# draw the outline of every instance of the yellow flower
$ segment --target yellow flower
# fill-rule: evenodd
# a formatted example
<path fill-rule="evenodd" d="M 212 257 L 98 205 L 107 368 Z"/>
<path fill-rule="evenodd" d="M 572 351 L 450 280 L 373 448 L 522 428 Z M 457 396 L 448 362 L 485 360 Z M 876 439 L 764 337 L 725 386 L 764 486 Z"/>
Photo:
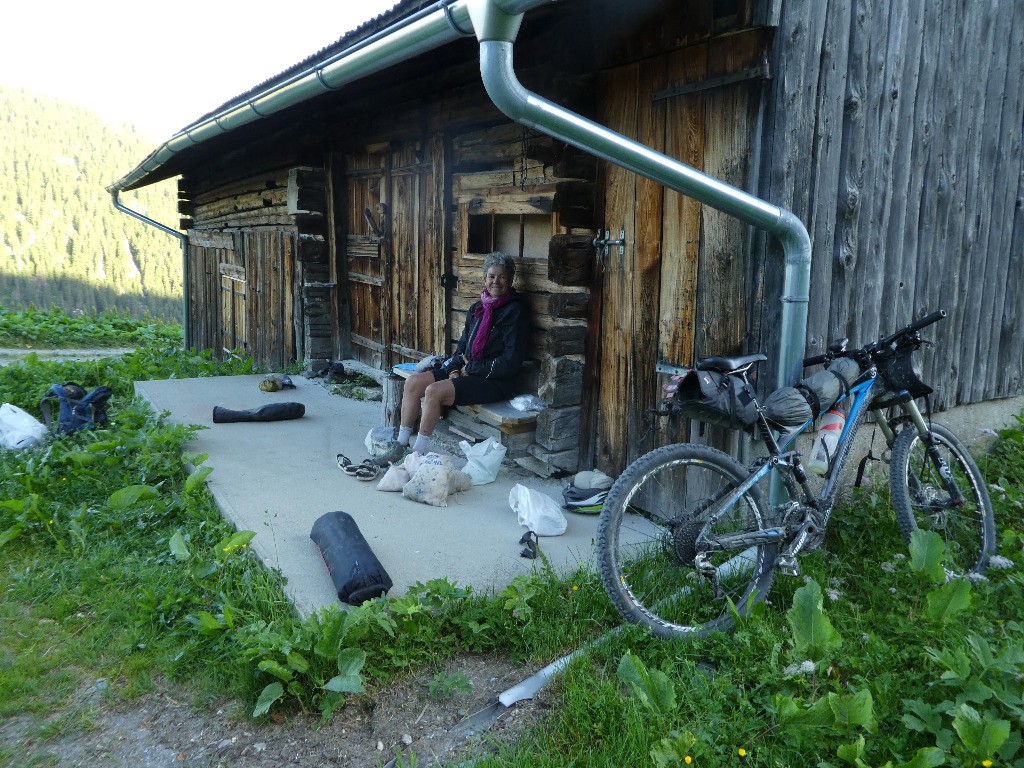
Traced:
<path fill-rule="evenodd" d="M 982 766 L 985 768 L 991 768 L 993 765 L 993 761 L 990 759 L 986 759 L 982 761 Z"/>
<path fill-rule="evenodd" d="M 738 754 L 740 758 L 745 758 L 747 754 L 747 752 L 744 748 L 740 747 L 738 750 Z"/>
<path fill-rule="evenodd" d="M 579 586 L 574 584 L 572 587 L 573 592 L 574 591 L 578 591 L 579 590 Z"/>
<path fill-rule="evenodd" d="M 684 761 L 687 766 L 688 765 L 692 764 L 693 761 L 691 756 L 687 754 L 684 758 Z"/>

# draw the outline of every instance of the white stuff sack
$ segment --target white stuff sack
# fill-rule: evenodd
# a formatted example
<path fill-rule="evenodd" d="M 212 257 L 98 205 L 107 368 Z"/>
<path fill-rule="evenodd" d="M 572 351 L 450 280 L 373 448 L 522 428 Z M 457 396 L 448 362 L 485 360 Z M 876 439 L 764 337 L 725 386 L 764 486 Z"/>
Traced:
<path fill-rule="evenodd" d="M 393 427 L 385 426 L 372 427 L 368 432 L 364 442 L 366 448 L 371 457 L 378 457 L 388 452 L 392 447 L 394 443 L 395 433 Z"/>
<path fill-rule="evenodd" d="M 557 502 L 550 497 L 535 490 L 526 487 L 521 484 L 516 484 L 510 492 L 509 503 L 512 509 L 517 512 L 519 523 L 540 536 L 556 536 L 561 535 L 567 530 L 567 520 L 560 510 Z"/>
<path fill-rule="evenodd" d="M 47 433 L 45 425 L 17 406 L 5 402 L 0 408 L 0 442 L 7 448 L 22 450 L 37 446 L 41 444 Z"/>
<path fill-rule="evenodd" d="M 473 485 L 481 485 L 494 482 L 497 477 L 507 449 L 499 443 L 493 437 L 489 437 L 484 441 L 474 445 L 464 440 L 458 443 L 468 461 L 462 471 L 469 475 Z"/>

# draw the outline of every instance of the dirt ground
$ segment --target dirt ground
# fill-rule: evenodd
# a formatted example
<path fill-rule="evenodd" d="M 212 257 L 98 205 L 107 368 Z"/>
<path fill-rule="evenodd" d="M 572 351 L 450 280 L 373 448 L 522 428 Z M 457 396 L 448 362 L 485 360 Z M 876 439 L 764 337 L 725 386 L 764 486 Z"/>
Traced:
<path fill-rule="evenodd" d="M 520 702 L 492 717 L 497 696 L 534 672 L 515 668 L 496 657 L 465 656 L 453 659 L 441 669 L 450 679 L 463 674 L 468 682 L 447 698 L 429 690 L 437 669 L 392 688 L 376 698 L 357 697 L 325 724 L 318 716 L 274 716 L 258 723 L 230 705 L 200 709 L 188 703 L 188 693 L 170 686 L 126 703 L 104 692 L 104 681 L 92 681 L 62 711 L 50 713 L 45 723 L 19 716 L 0 722 L 0 744 L 19 751 L 11 767 L 29 764 L 103 768 L 277 768 L 282 765 L 315 768 L 371 768 L 375 766 L 452 766 L 472 763 L 473 758 L 492 750 L 494 740 L 510 740 L 549 710 L 549 690 L 542 690 L 534 700 Z M 78 726 L 53 727 L 63 718 Z M 58 729 L 63 735 L 46 738 L 45 733 Z"/>

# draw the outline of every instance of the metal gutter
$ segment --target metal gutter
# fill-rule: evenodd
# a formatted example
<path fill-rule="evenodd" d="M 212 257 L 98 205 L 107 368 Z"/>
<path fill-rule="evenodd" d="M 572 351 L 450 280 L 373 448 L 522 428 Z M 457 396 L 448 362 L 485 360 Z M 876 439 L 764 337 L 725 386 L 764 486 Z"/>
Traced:
<path fill-rule="evenodd" d="M 129 189 L 162 167 L 177 154 L 216 137 L 275 114 L 313 98 L 341 88 L 348 84 L 456 40 L 473 34 L 466 0 L 440 0 L 292 76 L 198 121 L 175 134 L 128 174 L 109 187 L 108 191 Z M 492 0 L 505 13 L 521 16 L 525 11 L 551 3 L 556 0 Z"/>
<path fill-rule="evenodd" d="M 136 211 L 125 206 L 119 199 L 120 190 L 112 187 L 111 192 L 113 204 L 116 209 L 125 213 L 170 235 L 176 237 L 179 241 L 182 257 L 183 294 L 182 325 L 185 343 L 190 339 L 190 328 L 188 316 L 188 310 L 190 294 L 186 268 L 188 243 L 186 235 Z"/>
<path fill-rule="evenodd" d="M 481 73 L 487 93 L 498 108 L 516 122 L 544 133 L 691 197 L 774 235 L 782 245 L 784 256 L 784 285 L 782 299 L 782 323 L 777 386 L 785 386 L 800 378 L 806 338 L 807 306 L 809 299 L 811 243 L 805 227 L 794 214 L 714 178 L 553 103 L 525 89 L 515 76 L 511 51 L 523 16 L 509 12 L 498 0 L 467 0 L 472 24 L 481 45 Z"/>

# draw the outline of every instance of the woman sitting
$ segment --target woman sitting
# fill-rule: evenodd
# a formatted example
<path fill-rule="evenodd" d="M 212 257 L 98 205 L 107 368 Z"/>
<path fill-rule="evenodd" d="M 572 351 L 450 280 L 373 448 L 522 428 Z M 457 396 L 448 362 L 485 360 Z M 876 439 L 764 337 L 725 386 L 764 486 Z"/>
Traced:
<path fill-rule="evenodd" d="M 410 451 L 409 442 L 418 417 L 420 422 L 419 431 L 411 450 L 424 454 L 441 414 L 442 407 L 483 403 L 515 397 L 515 379 L 521 368 L 529 342 L 531 327 L 527 305 L 512 286 L 515 273 L 515 263 L 511 256 L 495 251 L 486 257 L 483 265 L 484 289 L 479 300 L 472 305 L 467 314 L 465 327 L 454 353 L 442 366 L 413 374 L 406 380 L 401 406 L 400 427 L 396 442 L 388 452 L 375 460 L 381 466 L 400 462 Z"/>

